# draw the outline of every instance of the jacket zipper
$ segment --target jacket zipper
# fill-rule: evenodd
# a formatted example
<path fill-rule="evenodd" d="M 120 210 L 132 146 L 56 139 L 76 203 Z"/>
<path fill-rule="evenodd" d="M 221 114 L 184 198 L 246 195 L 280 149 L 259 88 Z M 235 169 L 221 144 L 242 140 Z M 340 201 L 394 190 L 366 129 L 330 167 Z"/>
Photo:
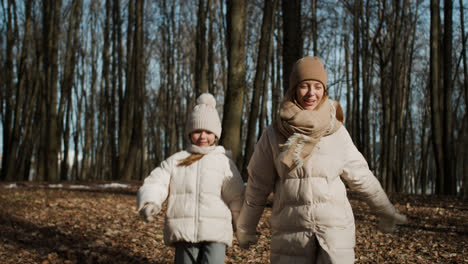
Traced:
<path fill-rule="evenodd" d="M 196 191 L 195 196 L 196 194 L 195 201 L 196 204 L 195 209 L 194 230 L 194 237 L 195 241 L 198 241 L 198 225 L 199 207 L 199 191 L 200 173 L 200 168 L 201 158 L 197 163 L 197 167 Z"/>

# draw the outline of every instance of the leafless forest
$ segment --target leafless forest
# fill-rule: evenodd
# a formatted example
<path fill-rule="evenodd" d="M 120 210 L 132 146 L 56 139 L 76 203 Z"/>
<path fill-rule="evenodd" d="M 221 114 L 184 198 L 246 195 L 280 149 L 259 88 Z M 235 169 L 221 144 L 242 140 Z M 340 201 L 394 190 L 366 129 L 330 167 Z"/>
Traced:
<path fill-rule="evenodd" d="M 41 181 L 141 180 L 162 160 L 185 146 L 184 129 L 187 114 L 199 94 L 208 91 L 216 96 L 223 126 L 220 144 L 232 150 L 234 159 L 245 177 L 245 168 L 259 135 L 275 120 L 292 63 L 305 54 L 318 56 L 325 62 L 329 77 L 330 96 L 341 103 L 345 111 L 347 129 L 387 192 L 456 195 L 466 197 L 468 193 L 468 117 L 466 113 L 468 99 L 467 20 L 466 0 L 397 0 L 393 1 L 379 0 L 265 0 L 201 0 L 195 1 L 91 0 L 2 0 L 0 8 L 0 61 L 2 68 L 0 81 L 1 163 L 0 181 Z"/>

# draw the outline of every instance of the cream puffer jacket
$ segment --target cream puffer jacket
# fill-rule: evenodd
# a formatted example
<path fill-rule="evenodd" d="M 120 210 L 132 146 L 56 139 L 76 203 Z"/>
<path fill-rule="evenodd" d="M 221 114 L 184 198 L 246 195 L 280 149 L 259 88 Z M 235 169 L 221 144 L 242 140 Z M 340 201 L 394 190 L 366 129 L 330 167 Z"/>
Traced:
<path fill-rule="evenodd" d="M 160 166 L 153 170 L 145 180 L 137 195 L 137 205 L 139 210 L 148 202 L 154 203 L 159 209 L 168 197 L 168 203 L 165 220 L 164 240 L 167 245 L 172 245 L 176 242 L 180 241 L 196 243 L 204 241 L 219 242 L 231 246 L 233 234 L 233 226 L 238 216 L 243 202 L 244 186 L 242 179 L 233 161 L 227 156 L 225 149 L 221 146 L 217 146 L 212 152 L 205 154 L 203 158 L 189 166 L 177 166 L 178 162 L 191 155 L 186 151 L 178 152 L 162 162 Z"/>
<path fill-rule="evenodd" d="M 390 215 L 395 213 L 395 209 L 388 199 L 380 184 L 369 169 L 367 163 L 364 158 L 354 145 L 345 127 L 339 128 L 334 134 L 321 138 L 315 147 L 310 157 L 305 161 L 303 166 L 292 172 L 278 159 L 280 153 L 278 138 L 282 137 L 271 125 L 261 137 L 256 147 L 248 166 L 249 176 L 246 192 L 244 205 L 238 220 L 238 232 L 249 234 L 255 234 L 257 225 L 264 208 L 269 193 L 274 192 L 272 215 L 270 219 L 272 228 L 271 251 L 271 263 L 311 263 L 311 252 L 305 252 L 308 244 L 316 237 L 322 249 L 331 254 L 337 249 L 353 249 L 355 245 L 355 225 L 351 206 L 347 198 L 346 189 L 342 179 L 346 181 L 350 188 L 361 193 L 374 211 L 379 214 Z"/>

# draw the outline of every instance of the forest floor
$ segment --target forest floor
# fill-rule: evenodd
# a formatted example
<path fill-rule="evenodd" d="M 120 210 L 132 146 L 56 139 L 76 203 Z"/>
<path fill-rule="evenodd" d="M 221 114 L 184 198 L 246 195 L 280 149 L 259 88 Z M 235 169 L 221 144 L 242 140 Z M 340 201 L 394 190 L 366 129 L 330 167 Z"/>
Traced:
<path fill-rule="evenodd" d="M 13 187 L 5 183 L 0 184 L 0 263 L 39 263 L 43 264 L 66 263 L 173 263 L 174 250 L 164 245 L 163 240 L 164 210 L 156 218 L 156 222 L 146 224 L 136 211 L 136 191 L 142 182 L 134 182 L 124 188 L 97 188 L 94 182 L 89 188 L 76 188 L 65 183 L 59 188 L 52 188 L 44 183 L 19 183 Z M 408 216 L 409 222 L 399 227 L 397 231 L 391 234 L 384 234 L 376 230 L 376 219 L 370 212 L 368 206 L 354 193 L 350 192 L 349 196 L 356 219 L 356 263 L 468 263 L 468 203 L 454 197 L 444 197 L 394 194 L 388 195 L 399 211 Z M 258 244 L 247 250 L 240 249 L 236 239 L 227 251 L 226 263 L 269 263 L 271 229 L 268 219 L 271 214 L 271 207 L 266 207 L 259 225 L 260 239 Z"/>

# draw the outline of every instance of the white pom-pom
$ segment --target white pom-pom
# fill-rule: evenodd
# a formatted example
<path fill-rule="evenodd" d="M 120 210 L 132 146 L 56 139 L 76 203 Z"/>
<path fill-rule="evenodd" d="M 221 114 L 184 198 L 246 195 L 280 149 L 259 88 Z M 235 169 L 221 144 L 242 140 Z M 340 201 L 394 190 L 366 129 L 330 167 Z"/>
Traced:
<path fill-rule="evenodd" d="M 208 93 L 202 93 L 197 99 L 197 104 L 204 104 L 209 105 L 213 107 L 217 106 L 216 105 L 216 100 L 212 94 Z"/>

